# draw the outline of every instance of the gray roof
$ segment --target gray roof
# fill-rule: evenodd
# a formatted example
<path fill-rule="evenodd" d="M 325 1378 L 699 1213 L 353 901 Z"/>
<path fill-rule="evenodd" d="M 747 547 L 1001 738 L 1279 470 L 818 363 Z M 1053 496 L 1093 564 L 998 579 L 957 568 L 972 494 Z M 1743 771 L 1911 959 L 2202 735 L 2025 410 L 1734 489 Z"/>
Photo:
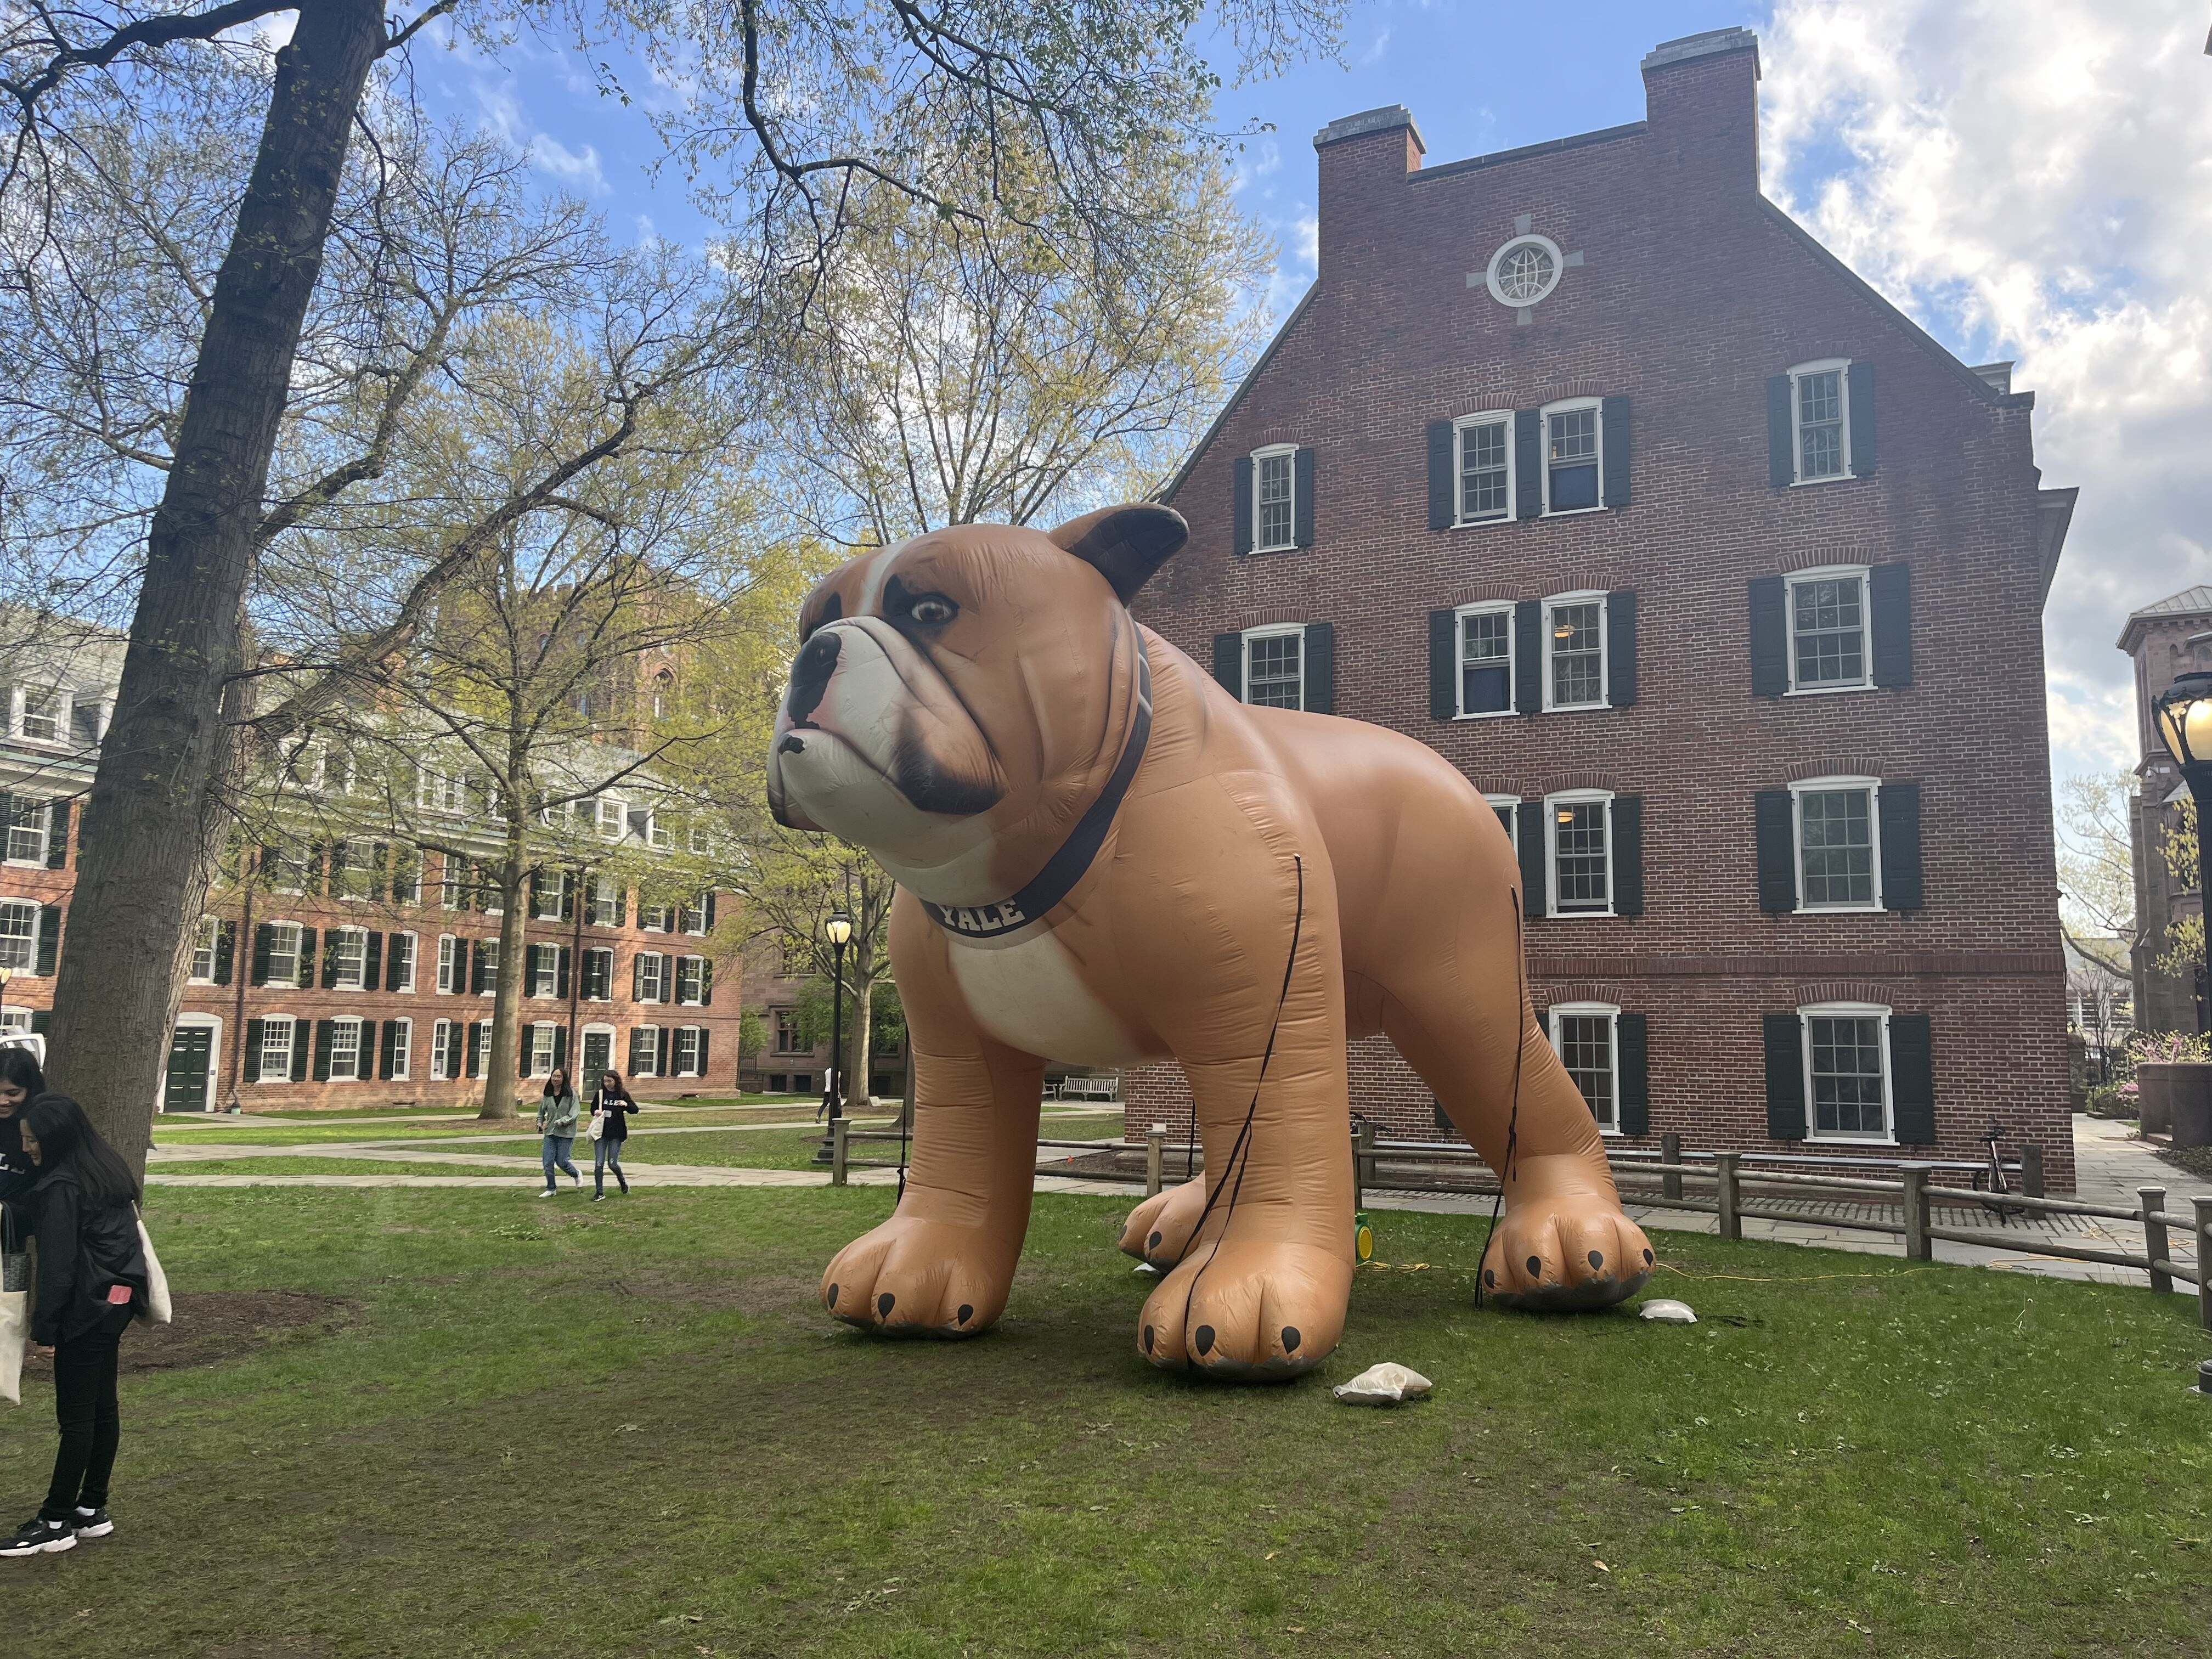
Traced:
<path fill-rule="evenodd" d="M 2199 585 L 2174 594 L 2131 612 L 2131 618 L 2167 615 L 2184 615 L 2202 612 L 2212 612 L 2212 585 Z"/>

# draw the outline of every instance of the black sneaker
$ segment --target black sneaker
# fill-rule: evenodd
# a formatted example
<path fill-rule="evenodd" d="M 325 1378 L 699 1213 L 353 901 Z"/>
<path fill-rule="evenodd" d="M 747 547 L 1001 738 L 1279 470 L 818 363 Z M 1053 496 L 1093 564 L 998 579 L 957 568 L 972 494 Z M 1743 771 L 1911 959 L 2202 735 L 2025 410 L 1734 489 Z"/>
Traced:
<path fill-rule="evenodd" d="M 112 1534 L 116 1528 L 105 1508 L 88 1509 L 80 1506 L 73 1513 L 70 1522 L 76 1537 L 81 1540 L 102 1538 Z"/>
<path fill-rule="evenodd" d="M 35 1516 L 21 1527 L 9 1541 L 0 1547 L 0 1557 L 23 1557 L 43 1553 L 64 1552 L 76 1547 L 77 1536 L 68 1522 L 55 1522 Z"/>

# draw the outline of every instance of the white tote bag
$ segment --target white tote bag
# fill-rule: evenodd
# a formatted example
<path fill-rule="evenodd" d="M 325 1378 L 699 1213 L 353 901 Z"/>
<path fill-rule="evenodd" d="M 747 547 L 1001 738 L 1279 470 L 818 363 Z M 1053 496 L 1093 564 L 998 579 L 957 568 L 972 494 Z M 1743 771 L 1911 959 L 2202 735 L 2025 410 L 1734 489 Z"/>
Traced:
<path fill-rule="evenodd" d="M 148 1284 L 143 1316 L 153 1323 L 165 1325 L 172 1323 L 173 1311 L 169 1288 L 165 1272 L 160 1263 L 150 1236 L 140 1214 L 137 1219 L 138 1234 L 147 1267 Z"/>
<path fill-rule="evenodd" d="M 27 1254 L 0 1251 L 0 1399 L 10 1404 L 21 1404 L 21 1371 L 28 1345 L 30 1328 L 30 1259 Z"/>

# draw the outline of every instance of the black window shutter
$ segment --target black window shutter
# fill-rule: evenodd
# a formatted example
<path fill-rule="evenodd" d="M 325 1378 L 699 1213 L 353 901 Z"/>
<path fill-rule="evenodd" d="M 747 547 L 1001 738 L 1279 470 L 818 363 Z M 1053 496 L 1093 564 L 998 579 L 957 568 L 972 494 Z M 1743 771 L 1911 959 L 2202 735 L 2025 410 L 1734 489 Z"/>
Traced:
<path fill-rule="evenodd" d="M 1601 404 L 1601 426 L 1603 458 L 1602 502 L 1608 508 L 1620 508 L 1630 504 L 1632 459 L 1630 402 L 1626 396 L 1603 397 Z"/>
<path fill-rule="evenodd" d="M 325 930 L 324 946 L 319 986 L 325 989 L 334 988 L 337 983 L 341 929 L 334 927 Z"/>
<path fill-rule="evenodd" d="M 1807 1133 L 1801 1020 L 1795 1011 L 1764 1015 L 1766 1094 L 1769 1136 L 1777 1140 L 1803 1140 Z"/>
<path fill-rule="evenodd" d="M 13 824 L 14 797 L 7 791 L 0 791 L 0 833 L 3 833 L 8 827 Z"/>
<path fill-rule="evenodd" d="M 314 988 L 316 976 L 315 973 L 317 929 L 301 927 L 295 987 L 300 989 Z"/>
<path fill-rule="evenodd" d="M 1458 689 L 1459 670 L 1456 611 L 1448 608 L 1430 611 L 1428 617 L 1431 715 L 1434 720 L 1450 720 L 1458 714 Z"/>
<path fill-rule="evenodd" d="M 1237 556 L 1249 555 L 1254 549 L 1254 462 L 1250 455 L 1238 457 L 1234 465 L 1233 551 Z"/>
<path fill-rule="evenodd" d="M 1304 708 L 1307 712 L 1328 714 L 1334 713 L 1334 661 L 1333 623 L 1320 622 L 1306 624 L 1304 638 Z"/>
<path fill-rule="evenodd" d="M 1754 797 L 1758 889 L 1760 908 L 1768 914 L 1790 914 L 1797 908 L 1798 895 L 1792 796 L 1789 790 L 1759 791 Z"/>
<path fill-rule="evenodd" d="M 230 918 L 218 921 L 215 945 L 213 982 L 219 986 L 231 984 L 234 968 L 237 922 Z"/>
<path fill-rule="evenodd" d="M 1891 1084 L 1895 1139 L 1907 1146 L 1929 1146 L 1936 1140 L 1931 1024 L 1929 1016 L 1892 1014 L 1888 1023 L 1892 1076 Z"/>
<path fill-rule="evenodd" d="M 466 1073 L 472 1078 L 478 1075 L 483 1070 L 483 1054 L 485 1030 L 483 1023 L 471 1023 L 469 1026 L 465 1048 Z"/>
<path fill-rule="evenodd" d="M 574 921 L 579 878 L 565 872 L 562 876 L 562 885 L 559 915 L 562 921 Z"/>
<path fill-rule="evenodd" d="M 296 1082 L 307 1080 L 311 1054 L 310 1029 L 307 1021 L 295 1018 L 292 1022 L 292 1039 L 290 1054 L 290 1080 Z"/>
<path fill-rule="evenodd" d="M 1878 792 L 1878 814 L 1881 842 L 1882 901 L 1885 909 L 1916 911 L 1923 906 L 1921 821 L 1921 789 L 1917 782 L 1892 783 L 1885 781 Z"/>
<path fill-rule="evenodd" d="M 40 906 L 33 974 L 37 976 L 51 976 L 56 975 L 63 917 L 61 906 L 48 904 Z"/>
<path fill-rule="evenodd" d="M 712 934 L 716 926 L 716 890 L 709 889 L 704 896 L 705 927 L 708 933 Z"/>
<path fill-rule="evenodd" d="M 1294 453 L 1294 546 L 1306 548 L 1315 545 L 1315 491 L 1316 452 L 1311 447 L 1299 447 Z"/>
<path fill-rule="evenodd" d="M 627 887 L 618 885 L 616 890 L 615 901 L 614 926 L 620 927 L 626 925 L 627 906 Z"/>
<path fill-rule="evenodd" d="M 1514 441 L 1517 517 L 1527 519 L 1540 517 L 1542 512 L 1542 418 L 1538 410 L 1517 410 L 1514 416 Z"/>
<path fill-rule="evenodd" d="M 56 871 L 67 866 L 72 802 L 70 798 L 62 797 L 51 800 L 49 816 L 49 836 L 46 866 Z"/>
<path fill-rule="evenodd" d="M 1543 707 L 1542 604 L 1540 600 L 1522 600 L 1515 605 L 1515 670 L 1517 706 L 1521 713 L 1531 714 L 1541 713 Z"/>
<path fill-rule="evenodd" d="M 363 989 L 373 992 L 380 989 L 384 935 L 380 931 L 368 931 L 366 937 L 363 957 Z"/>
<path fill-rule="evenodd" d="M 710 1031 L 702 1026 L 697 1030 L 696 1066 L 698 1074 L 703 1078 L 709 1075 L 708 1064 Z"/>
<path fill-rule="evenodd" d="M 1795 483 L 1795 465 L 1792 398 L 1793 390 L 1790 376 L 1785 374 L 1771 376 L 1767 382 L 1767 425 L 1770 449 L 1770 483 L 1776 489 L 1788 489 Z"/>
<path fill-rule="evenodd" d="M 553 1048 L 553 1063 L 556 1067 L 566 1068 L 568 1058 L 568 1032 L 565 1025 L 556 1024 L 554 1029 Z"/>
<path fill-rule="evenodd" d="M 1616 1032 L 1620 1127 L 1624 1135 L 1642 1136 L 1650 1133 L 1650 1106 L 1647 1017 L 1642 1013 L 1622 1012 L 1616 1017 Z"/>
<path fill-rule="evenodd" d="M 242 1082 L 257 1084 L 260 1079 L 262 1040 L 265 1022 L 258 1018 L 246 1021 L 245 1030 L 245 1045 L 240 1056 L 241 1065 L 240 1073 Z"/>
<path fill-rule="evenodd" d="M 1213 672 L 1215 679 L 1237 699 L 1242 701 L 1243 688 L 1243 647 L 1242 633 L 1223 633 L 1213 635 Z"/>
<path fill-rule="evenodd" d="M 273 945 L 273 926 L 264 923 L 257 925 L 253 934 L 250 983 L 256 988 L 267 985 L 270 973 L 270 959 Z"/>
<path fill-rule="evenodd" d="M 1869 572 L 1869 604 L 1872 634 L 1873 680 L 1880 687 L 1909 687 L 1913 682 L 1911 565 L 1902 562 L 1874 566 Z"/>
<path fill-rule="evenodd" d="M 488 951 L 486 941 L 478 940 L 471 942 L 470 989 L 471 994 L 481 994 L 485 989 Z"/>
<path fill-rule="evenodd" d="M 1456 521 L 1455 447 L 1454 423 L 1447 419 L 1430 422 L 1426 428 L 1428 506 L 1428 527 L 1432 530 L 1450 529 Z"/>
<path fill-rule="evenodd" d="M 1631 589 L 1609 592 L 1607 601 L 1607 686 L 1610 708 L 1632 706 L 1638 700 L 1637 666 L 1637 593 Z"/>
<path fill-rule="evenodd" d="M 1876 470 L 1876 428 L 1873 365 L 1864 361 L 1851 362 L 1847 372 L 1850 435 L 1853 477 L 1871 477 Z"/>
<path fill-rule="evenodd" d="M 672 1069 L 673 1033 L 672 1028 L 661 1028 L 657 1033 L 656 1068 L 657 1075 L 668 1076 Z"/>
<path fill-rule="evenodd" d="M 700 963 L 700 998 L 702 1006 L 711 1006 L 713 999 L 713 981 L 714 965 L 711 958 L 702 957 Z"/>
<path fill-rule="evenodd" d="M 1516 841 L 1522 884 L 1522 907 L 1525 918 L 1540 918 L 1547 915 L 1547 847 L 1543 802 L 1536 800 L 1525 800 L 1518 804 Z"/>
<path fill-rule="evenodd" d="M 385 971 L 385 984 L 394 991 L 401 989 L 404 976 L 401 970 L 408 943 L 408 936 L 397 931 L 387 936 L 386 961 Z"/>
<path fill-rule="evenodd" d="M 335 1020 L 325 1018 L 315 1022 L 313 1030 L 313 1081 L 323 1082 L 329 1080 L 331 1067 L 331 1052 L 333 1040 Z"/>
<path fill-rule="evenodd" d="M 647 954 L 640 951 L 633 959 L 633 981 L 632 1001 L 644 1001 L 643 990 L 644 978 L 643 965 Z"/>
<path fill-rule="evenodd" d="M 1613 906 L 1615 915 L 1638 918 L 1644 914 L 1644 841 L 1641 798 L 1638 796 L 1618 796 L 1612 801 L 1613 875 Z"/>
<path fill-rule="evenodd" d="M 565 945 L 557 947 L 556 957 L 556 995 L 564 1000 L 568 995 L 572 967 L 571 947 Z"/>
<path fill-rule="evenodd" d="M 394 1020 L 380 1023 L 368 1023 L 364 1030 L 374 1030 L 376 1048 L 376 1077 L 381 1080 L 389 1080 L 392 1073 L 392 1051 L 398 1024 Z"/>
<path fill-rule="evenodd" d="M 528 914 L 532 920 L 538 919 L 544 889 L 544 878 L 542 871 L 532 870 L 527 877 L 528 902 Z"/>
<path fill-rule="evenodd" d="M 371 864 L 372 876 L 370 896 L 397 903 L 399 897 L 400 867 L 403 861 L 402 856 L 386 842 L 376 842 L 372 845 Z"/>
<path fill-rule="evenodd" d="M 1748 583 L 1752 692 L 1756 696 L 1780 697 L 1789 690 L 1788 637 L 1786 614 L 1787 596 L 1785 579 L 1780 576 L 1754 578 Z"/>
<path fill-rule="evenodd" d="M 518 1079 L 527 1079 L 531 1074 L 531 1055 L 534 1048 L 535 1032 L 538 1027 L 535 1022 L 521 1026 L 517 1047 Z"/>
<path fill-rule="evenodd" d="M 51 1034 L 52 1009 L 37 1009 L 31 1012 L 31 1030 L 33 1034 L 43 1036 Z"/>

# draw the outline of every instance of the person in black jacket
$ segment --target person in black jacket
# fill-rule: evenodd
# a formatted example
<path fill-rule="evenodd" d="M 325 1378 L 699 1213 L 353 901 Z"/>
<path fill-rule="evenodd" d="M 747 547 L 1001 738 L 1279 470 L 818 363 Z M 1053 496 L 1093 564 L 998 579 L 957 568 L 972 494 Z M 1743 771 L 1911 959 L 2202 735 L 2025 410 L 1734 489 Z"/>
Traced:
<path fill-rule="evenodd" d="M 36 1169 L 21 1150 L 21 1115 L 31 1100 L 46 1091 L 45 1079 L 37 1055 L 27 1048 L 12 1044 L 0 1048 L 0 1206 L 18 1199 L 28 1192 L 36 1179 Z"/>
<path fill-rule="evenodd" d="M 117 1385 L 119 1335 L 147 1295 L 149 1273 L 136 1223 L 137 1185 L 127 1164 L 101 1138 L 73 1098 L 46 1091 L 20 1114 L 21 1149 L 38 1168 L 27 1206 L 34 1217 L 37 1258 L 32 1339 L 40 1352 L 53 1358 L 60 1443 L 46 1504 L 0 1550 L 0 1557 L 61 1552 L 114 1530 L 105 1507 L 120 1432 Z"/>
<path fill-rule="evenodd" d="M 628 1194 L 627 1180 L 620 1164 L 621 1151 L 627 1136 L 627 1116 L 639 1109 L 620 1073 L 610 1069 L 604 1073 L 592 1099 L 592 1116 L 600 1123 L 600 1133 L 593 1142 L 594 1159 L 595 1202 L 605 1199 L 604 1182 L 605 1170 L 611 1165 L 623 1194 Z"/>

